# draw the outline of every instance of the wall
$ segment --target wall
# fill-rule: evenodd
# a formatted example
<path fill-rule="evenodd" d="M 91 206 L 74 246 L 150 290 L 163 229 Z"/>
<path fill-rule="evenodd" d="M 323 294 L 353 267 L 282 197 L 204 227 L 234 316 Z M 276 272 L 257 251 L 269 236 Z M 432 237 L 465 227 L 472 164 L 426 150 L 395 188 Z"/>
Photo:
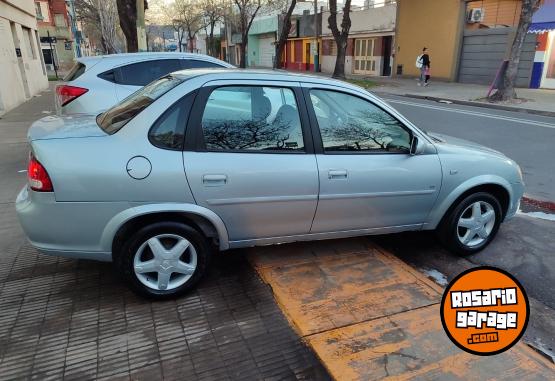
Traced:
<path fill-rule="evenodd" d="M 515 28 L 498 28 L 471 30 L 465 30 L 460 63 L 460 69 L 458 78 L 459 82 L 482 84 L 489 85 L 493 81 L 502 62 L 509 57 L 510 47 L 511 43 L 514 38 Z M 528 87 L 530 83 L 532 68 L 536 47 L 536 35 L 532 34 L 527 34 L 522 48 L 520 61 L 517 75 L 516 86 L 521 87 Z"/>
<path fill-rule="evenodd" d="M 396 4 L 391 4 L 382 7 L 370 8 L 362 10 L 353 11 L 350 13 L 351 23 L 350 34 L 373 32 L 393 31 L 395 29 L 396 15 Z M 328 26 L 328 18 L 330 14 L 327 10 L 326 12 L 323 12 L 322 21 L 322 36 L 332 35 L 331 31 Z M 342 13 L 338 13 L 337 18 L 338 28 L 341 23 L 343 15 Z M 411 1 L 420 1 L 418 0 L 408 0 Z"/>
<path fill-rule="evenodd" d="M 268 66 L 263 64 L 261 61 L 261 54 L 260 41 L 258 40 L 272 38 L 276 42 L 276 35 L 278 27 L 278 16 L 270 16 L 263 18 L 254 21 L 249 31 L 247 47 L 247 61 L 249 66 Z"/>
<path fill-rule="evenodd" d="M 0 0 L 0 115 L 22 103 L 27 99 L 48 87 L 48 82 L 46 74 L 41 58 L 38 41 L 37 26 L 34 10 L 34 2 L 30 0 L 19 0 L 16 4 Z M 16 40 L 20 47 L 21 59 L 16 56 L 16 46 L 14 42 L 13 31 L 15 31 Z M 29 28 L 31 33 L 29 38 L 28 30 L 21 27 Z"/>
<path fill-rule="evenodd" d="M 462 32 L 462 25 L 464 14 L 464 2 L 460 0 L 398 0 L 398 13 L 393 74 L 397 73 L 397 66 L 402 64 L 404 76 L 419 76 L 419 69 L 415 66 L 416 57 L 420 54 L 424 46 L 428 47 L 431 60 L 432 77 L 455 81 L 456 79 L 458 58 Z"/>
<path fill-rule="evenodd" d="M 476 29 L 485 26 L 489 27 L 506 26 L 514 26 L 518 25 L 520 16 L 521 0 L 480 0 L 467 3 L 467 11 L 474 8 L 481 8 L 483 12 L 483 21 L 479 23 L 467 23 L 466 25 L 467 29 Z"/>

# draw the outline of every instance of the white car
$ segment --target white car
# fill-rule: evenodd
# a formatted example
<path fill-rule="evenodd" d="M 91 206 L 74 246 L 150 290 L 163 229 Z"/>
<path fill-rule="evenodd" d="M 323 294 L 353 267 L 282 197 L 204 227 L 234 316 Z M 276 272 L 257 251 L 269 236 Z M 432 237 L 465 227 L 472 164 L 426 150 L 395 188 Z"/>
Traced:
<path fill-rule="evenodd" d="M 234 66 L 210 56 L 190 53 L 162 52 L 147 52 L 143 53 L 132 53 L 85 57 L 79 58 L 71 70 L 64 79 L 64 82 L 56 87 L 56 107 L 57 113 L 66 115 L 80 113 L 97 114 L 111 107 L 142 87 L 160 77 L 175 71 L 184 69 L 207 68 L 233 68 Z"/>

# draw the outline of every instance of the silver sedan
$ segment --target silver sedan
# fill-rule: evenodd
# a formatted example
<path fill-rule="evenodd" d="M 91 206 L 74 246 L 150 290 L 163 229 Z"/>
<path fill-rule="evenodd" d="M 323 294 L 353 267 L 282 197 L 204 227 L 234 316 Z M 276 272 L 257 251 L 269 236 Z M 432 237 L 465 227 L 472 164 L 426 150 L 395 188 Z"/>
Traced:
<path fill-rule="evenodd" d="M 29 182 L 17 197 L 16 206 L 20 221 L 32 244 L 43 253 L 113 262 L 134 291 L 153 298 L 179 295 L 194 286 L 206 272 L 212 251 L 268 244 L 416 230 L 436 230 L 442 243 L 456 254 L 470 255 L 488 246 L 502 223 L 516 214 L 524 187 L 519 165 L 499 152 L 468 142 L 425 133 L 376 96 L 356 86 L 324 78 L 275 72 L 218 69 L 180 71 L 156 80 L 98 116 L 46 117 L 32 124 L 28 134 L 31 150 L 28 172 Z"/>

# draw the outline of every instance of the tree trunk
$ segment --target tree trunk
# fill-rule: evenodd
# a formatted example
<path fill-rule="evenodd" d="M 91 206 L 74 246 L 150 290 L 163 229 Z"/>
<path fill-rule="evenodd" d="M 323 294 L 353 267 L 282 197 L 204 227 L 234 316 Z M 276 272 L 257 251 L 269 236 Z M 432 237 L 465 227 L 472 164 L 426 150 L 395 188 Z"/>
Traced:
<path fill-rule="evenodd" d="M 194 52 L 194 36 L 190 37 L 189 36 L 188 49 L 191 54 L 192 53 Z"/>
<path fill-rule="evenodd" d="M 137 25 L 136 27 L 137 14 L 136 5 L 136 0 L 116 0 L 120 24 L 122 30 L 126 38 L 127 52 L 137 52 L 138 50 Z"/>
<path fill-rule="evenodd" d="M 522 0 L 522 6 L 520 18 L 513 43 L 512 44 L 508 64 L 498 88 L 496 92 L 490 96 L 490 100 L 497 101 L 506 101 L 516 99 L 517 97 L 515 89 L 515 84 L 518 72 L 518 68 L 520 61 L 522 47 L 527 34 L 528 29 L 531 23 L 533 15 L 540 5 L 540 0 Z"/>
<path fill-rule="evenodd" d="M 282 57 L 283 53 L 291 26 L 291 16 L 294 9 L 296 5 L 297 0 L 292 0 L 290 5 L 283 19 L 282 28 L 276 48 L 276 53 L 274 61 L 274 68 L 278 69 L 282 67 Z"/>
<path fill-rule="evenodd" d="M 240 45 L 240 63 L 239 67 L 242 68 L 246 68 L 246 46 L 245 42 L 242 42 Z M 245 39 L 241 40 L 244 41 L 244 40 Z"/>
<path fill-rule="evenodd" d="M 334 72 L 332 76 L 334 78 L 341 79 L 345 79 L 345 63 L 346 57 L 347 41 L 346 37 L 343 41 L 343 36 L 341 41 L 337 42 L 337 40 L 335 41 L 337 45 L 337 55 L 335 65 Z"/>
<path fill-rule="evenodd" d="M 328 18 L 328 23 L 336 44 L 337 46 L 337 54 L 334 72 L 332 78 L 345 79 L 345 65 L 346 53 L 348 37 L 351 25 L 350 12 L 351 0 L 346 0 L 343 10 L 343 15 L 341 25 L 341 31 L 339 31 L 337 24 L 337 0 L 329 0 L 330 15 Z"/>

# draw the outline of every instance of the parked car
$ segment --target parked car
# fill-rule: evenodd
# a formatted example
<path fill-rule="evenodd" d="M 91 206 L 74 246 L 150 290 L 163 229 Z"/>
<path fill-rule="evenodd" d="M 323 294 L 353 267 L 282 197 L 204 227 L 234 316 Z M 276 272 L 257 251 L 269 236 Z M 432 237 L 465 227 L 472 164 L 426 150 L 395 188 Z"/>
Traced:
<path fill-rule="evenodd" d="M 78 58 L 76 63 L 65 77 L 62 84 L 56 86 L 56 109 L 58 114 L 64 114 L 89 113 L 96 114 L 107 109 L 154 80 L 175 71 L 183 69 L 208 68 L 230 68 L 234 66 L 225 62 L 206 55 L 187 53 L 165 52 L 146 52 L 142 53 L 131 53 L 96 56 Z"/>
<path fill-rule="evenodd" d="M 501 153 L 473 143 L 425 133 L 376 96 L 357 86 L 324 78 L 275 72 L 226 70 L 184 70 L 160 78 L 98 116 L 59 117 L 50 115 L 32 124 L 28 133 L 31 149 L 28 173 L 29 182 L 17 197 L 16 207 L 22 227 L 33 245 L 43 253 L 112 262 L 134 291 L 150 297 L 175 296 L 193 287 L 205 273 L 214 249 L 224 250 L 250 246 L 416 230 L 436 230 L 442 242 L 454 252 L 468 256 L 486 247 L 497 233 L 500 223 L 515 216 L 524 187 L 519 165 Z"/>

